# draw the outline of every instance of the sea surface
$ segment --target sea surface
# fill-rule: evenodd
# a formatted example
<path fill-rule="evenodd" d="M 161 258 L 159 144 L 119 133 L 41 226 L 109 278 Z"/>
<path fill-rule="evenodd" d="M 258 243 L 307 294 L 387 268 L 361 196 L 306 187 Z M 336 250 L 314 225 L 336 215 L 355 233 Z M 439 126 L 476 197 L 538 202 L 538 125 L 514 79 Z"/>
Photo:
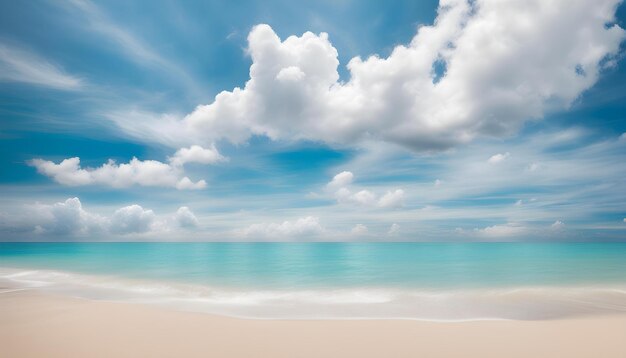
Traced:
<path fill-rule="evenodd" d="M 453 321 L 491 319 L 551 319 L 580 316 L 626 313 L 626 243 L 240 243 L 0 243 L 0 287 L 39 290 L 82 298 L 162 305 L 178 309 L 249 318 L 314 319 L 407 319 Z"/>

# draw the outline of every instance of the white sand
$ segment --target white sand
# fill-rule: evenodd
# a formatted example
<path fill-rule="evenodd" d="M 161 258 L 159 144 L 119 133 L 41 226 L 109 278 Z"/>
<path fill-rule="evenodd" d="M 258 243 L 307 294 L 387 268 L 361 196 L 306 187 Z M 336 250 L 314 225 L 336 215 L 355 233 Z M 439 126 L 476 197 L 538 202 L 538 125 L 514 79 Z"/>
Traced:
<path fill-rule="evenodd" d="M 0 357 L 274 357 L 520 357 L 626 357 L 626 315 L 549 321 L 484 321 L 445 323 L 391 320 L 336 320 L 314 321 L 253 320 L 222 317 L 199 313 L 180 312 L 151 306 L 83 300 L 49 295 L 29 290 L 0 292 Z"/>

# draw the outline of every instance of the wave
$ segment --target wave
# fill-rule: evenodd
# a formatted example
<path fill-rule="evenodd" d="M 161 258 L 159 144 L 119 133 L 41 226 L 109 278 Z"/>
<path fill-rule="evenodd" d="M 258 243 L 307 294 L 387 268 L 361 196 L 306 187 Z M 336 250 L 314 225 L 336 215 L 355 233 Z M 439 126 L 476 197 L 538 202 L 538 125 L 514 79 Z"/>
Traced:
<path fill-rule="evenodd" d="M 245 318 L 268 319 L 406 319 L 436 321 L 497 320 L 536 320 L 555 319 L 588 315 L 626 313 L 626 286 L 554 286 L 449 290 L 405 289 L 378 287 L 312 289 L 265 289 L 228 288 L 155 281 L 136 280 L 111 276 L 82 274 L 49 270 L 31 270 L 0 268 L 0 280 L 7 282 L 11 288 L 0 293 L 23 289 L 32 289 L 86 299 L 152 304 L 183 310 Z"/>

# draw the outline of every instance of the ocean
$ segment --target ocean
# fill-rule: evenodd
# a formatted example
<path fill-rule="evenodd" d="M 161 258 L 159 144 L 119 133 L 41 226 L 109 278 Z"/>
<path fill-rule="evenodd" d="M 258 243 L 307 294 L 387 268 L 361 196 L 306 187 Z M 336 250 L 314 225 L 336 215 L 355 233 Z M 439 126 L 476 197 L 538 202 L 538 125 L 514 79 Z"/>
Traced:
<path fill-rule="evenodd" d="M 313 319 L 409 319 L 452 321 L 494 319 L 549 319 L 587 315 L 626 313 L 626 243 L 0 243 L 0 285 L 36 290 L 91 299 L 161 305 L 183 310 L 250 318 Z"/>

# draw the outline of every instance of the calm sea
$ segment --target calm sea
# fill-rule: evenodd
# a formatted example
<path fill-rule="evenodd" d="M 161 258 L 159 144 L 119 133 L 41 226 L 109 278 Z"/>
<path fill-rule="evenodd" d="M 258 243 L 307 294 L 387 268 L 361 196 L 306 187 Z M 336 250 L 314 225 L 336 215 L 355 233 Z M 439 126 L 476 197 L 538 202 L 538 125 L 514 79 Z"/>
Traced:
<path fill-rule="evenodd" d="M 498 319 L 542 319 L 591 314 L 610 314 L 626 312 L 626 243 L 250 243 L 0 243 L 0 278 L 14 287 L 43 290 L 87 298 L 160 304 L 188 310 L 255 318 L 396 318 L 438 320 Z"/>

